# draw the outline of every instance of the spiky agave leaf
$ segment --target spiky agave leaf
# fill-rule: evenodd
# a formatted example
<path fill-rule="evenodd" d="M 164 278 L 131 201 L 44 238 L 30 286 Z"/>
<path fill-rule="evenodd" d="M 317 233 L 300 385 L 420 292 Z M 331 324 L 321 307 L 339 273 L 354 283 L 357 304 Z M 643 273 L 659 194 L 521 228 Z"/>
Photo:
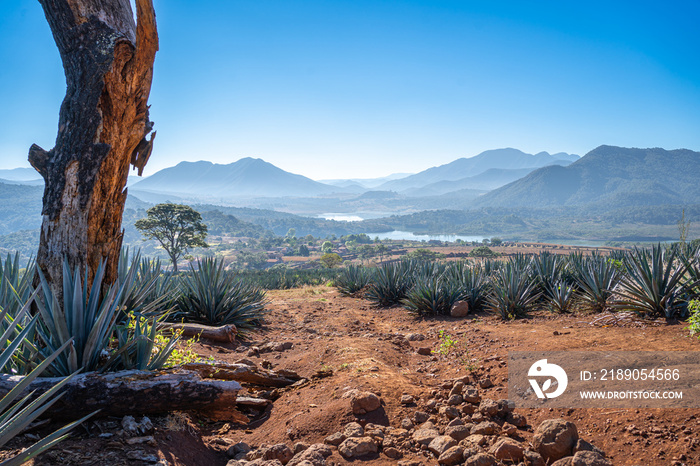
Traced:
<path fill-rule="evenodd" d="M 613 259 L 600 256 L 592 256 L 574 262 L 574 278 L 578 287 L 580 295 L 584 301 L 588 303 L 595 312 L 604 312 L 612 295 L 612 291 L 619 281 L 621 274 L 616 265 Z"/>
<path fill-rule="evenodd" d="M 684 291 L 683 280 L 690 264 L 677 260 L 677 252 L 672 249 L 665 249 L 658 243 L 649 250 L 636 248 L 627 255 L 624 261 L 626 273 L 621 279 L 618 287 L 613 291 L 615 299 L 612 307 L 617 310 L 631 310 L 645 315 L 672 318 L 687 308 L 682 298 Z"/>
<path fill-rule="evenodd" d="M 351 296 L 363 290 L 369 283 L 371 279 L 371 270 L 366 267 L 350 264 L 343 268 L 335 281 L 335 286 L 343 296 Z"/>
<path fill-rule="evenodd" d="M 531 280 L 529 274 L 529 267 L 525 266 L 522 261 L 509 261 L 502 267 L 492 275 L 491 280 L 492 292 L 487 301 L 487 309 L 493 312 L 500 314 L 503 319 L 511 319 L 524 316 L 530 306 L 536 302 L 539 297 L 536 283 Z"/>

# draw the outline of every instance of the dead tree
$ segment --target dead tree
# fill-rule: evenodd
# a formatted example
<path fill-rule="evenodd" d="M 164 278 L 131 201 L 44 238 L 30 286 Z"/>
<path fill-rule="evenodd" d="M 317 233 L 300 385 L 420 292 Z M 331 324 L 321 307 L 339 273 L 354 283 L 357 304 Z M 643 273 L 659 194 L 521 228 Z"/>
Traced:
<path fill-rule="evenodd" d="M 40 240 L 37 261 L 55 292 L 60 294 L 64 256 L 72 267 L 87 268 L 90 282 L 100 261 L 107 259 L 106 283 L 112 283 L 116 278 L 118 259 L 123 237 L 122 216 L 126 199 L 126 184 L 130 163 L 141 172 L 151 153 L 154 133 L 147 138 L 153 127 L 147 102 L 151 88 L 153 65 L 158 43 L 155 15 L 152 0 L 136 0 L 137 18 L 136 22 L 129 0 L 40 0 L 63 62 L 67 88 L 60 110 L 58 132 L 55 147 L 48 152 L 34 144 L 29 151 L 29 162 L 45 179 Z"/>

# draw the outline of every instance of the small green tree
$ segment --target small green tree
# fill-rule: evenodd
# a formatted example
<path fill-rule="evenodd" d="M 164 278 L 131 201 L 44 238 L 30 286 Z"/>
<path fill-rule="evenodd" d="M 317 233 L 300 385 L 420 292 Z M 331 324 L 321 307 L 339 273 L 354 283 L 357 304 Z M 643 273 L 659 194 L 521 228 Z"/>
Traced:
<path fill-rule="evenodd" d="M 299 251 L 298 251 L 300 256 L 307 257 L 310 255 L 310 251 L 308 247 L 307 246 L 302 244 L 303 245 L 299 246 Z"/>
<path fill-rule="evenodd" d="M 503 240 L 499 237 L 494 237 L 490 239 L 490 244 L 493 246 L 500 246 L 503 242 Z"/>
<path fill-rule="evenodd" d="M 328 268 L 332 268 L 339 265 L 343 262 L 342 258 L 336 253 L 326 253 L 319 259 L 322 266 Z"/>
<path fill-rule="evenodd" d="M 182 255 L 187 253 L 189 248 L 200 247 L 209 247 L 205 240 L 207 233 L 207 226 L 203 224 L 201 214 L 188 206 L 171 203 L 163 203 L 147 209 L 147 217 L 135 222 L 135 227 L 142 232 L 145 239 L 156 239 L 168 254 L 173 264 L 173 270 L 177 273 L 177 261 Z"/>
<path fill-rule="evenodd" d="M 324 241 L 322 244 L 321 248 L 322 252 L 327 253 L 331 252 L 333 248 L 333 243 L 332 245 L 331 241 Z"/>

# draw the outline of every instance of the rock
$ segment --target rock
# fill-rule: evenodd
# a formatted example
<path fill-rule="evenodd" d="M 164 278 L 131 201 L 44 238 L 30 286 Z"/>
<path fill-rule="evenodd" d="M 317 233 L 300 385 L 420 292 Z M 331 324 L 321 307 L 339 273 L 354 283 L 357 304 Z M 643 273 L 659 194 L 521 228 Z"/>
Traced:
<path fill-rule="evenodd" d="M 558 460 L 553 463 L 551 463 L 551 466 L 572 466 L 572 462 L 573 458 L 572 456 L 568 456 Z"/>
<path fill-rule="evenodd" d="M 470 403 L 477 404 L 481 402 L 481 398 L 476 387 L 469 385 L 465 386 L 462 392 L 462 396 L 464 401 Z"/>
<path fill-rule="evenodd" d="M 413 415 L 413 422 L 417 424 L 421 424 L 425 422 L 430 418 L 429 414 L 426 413 L 421 411 L 415 411 Z"/>
<path fill-rule="evenodd" d="M 232 458 L 235 458 L 239 454 L 243 453 L 244 454 L 250 452 L 251 450 L 250 446 L 244 442 L 239 442 L 229 447 L 227 451 L 227 455 Z"/>
<path fill-rule="evenodd" d="M 417 354 L 421 355 L 428 356 L 432 354 L 432 348 L 430 347 L 419 347 L 417 350 Z"/>
<path fill-rule="evenodd" d="M 517 428 L 513 425 L 507 422 L 505 422 L 501 427 L 501 432 L 504 434 L 508 436 L 512 436 L 513 435 L 517 432 Z"/>
<path fill-rule="evenodd" d="M 238 461 L 240 460 L 231 459 L 227 462 L 226 466 L 244 466 L 244 462 Z"/>
<path fill-rule="evenodd" d="M 463 447 L 459 446 L 453 446 L 440 455 L 437 462 L 441 465 L 449 466 L 453 466 L 461 463 L 463 459 Z"/>
<path fill-rule="evenodd" d="M 127 444 L 132 445 L 142 444 L 146 443 L 152 445 L 156 445 L 155 437 L 151 436 L 141 436 L 139 437 L 135 437 L 127 439 L 126 442 Z"/>
<path fill-rule="evenodd" d="M 401 452 L 397 449 L 393 447 L 387 447 L 389 448 L 385 448 L 382 450 L 385 455 L 390 458 L 394 459 L 398 459 L 402 457 L 403 456 Z"/>
<path fill-rule="evenodd" d="M 432 452 L 438 457 L 450 448 L 451 448 L 457 445 L 457 442 L 452 437 L 445 435 L 439 435 L 434 438 L 428 445 L 428 449 Z"/>
<path fill-rule="evenodd" d="M 499 426 L 495 423 L 490 421 L 484 421 L 477 424 L 472 427 L 470 432 L 471 434 L 488 435 L 492 435 L 496 434 L 499 430 Z"/>
<path fill-rule="evenodd" d="M 141 436 L 150 433 L 155 429 L 151 421 L 148 417 L 144 416 L 140 422 L 136 422 L 135 418 L 132 416 L 125 416 L 122 420 L 121 425 L 123 430 L 129 435 L 137 435 Z"/>
<path fill-rule="evenodd" d="M 379 450 L 374 440 L 368 437 L 361 437 L 357 438 L 353 437 L 346 440 L 338 446 L 339 453 L 344 457 L 348 459 L 366 455 L 371 453 L 375 453 Z"/>
<path fill-rule="evenodd" d="M 423 334 L 417 333 L 411 333 L 406 335 L 405 339 L 409 341 L 421 341 L 425 340 L 425 336 Z"/>
<path fill-rule="evenodd" d="M 520 462 L 524 457 L 524 448 L 520 443 L 512 439 L 506 437 L 500 439 L 489 449 L 489 453 L 498 459 L 503 461 L 507 460 L 513 462 Z"/>
<path fill-rule="evenodd" d="M 456 418 L 452 420 L 447 424 L 447 425 L 451 427 L 454 426 L 459 426 L 464 425 L 464 423 L 460 418 Z"/>
<path fill-rule="evenodd" d="M 313 466 L 325 466 L 327 457 L 331 456 L 332 452 L 328 446 L 323 444 L 313 444 L 302 452 L 296 454 L 286 466 L 308 466 L 309 464 Z"/>
<path fill-rule="evenodd" d="M 542 422 L 537 428 L 534 434 L 532 442 L 534 449 L 540 453 L 547 463 L 551 463 L 568 456 L 572 455 L 573 448 L 576 444 L 578 440 L 578 433 L 575 425 L 571 422 L 560 419 L 551 419 Z"/>
<path fill-rule="evenodd" d="M 601 454 L 594 451 L 590 451 L 582 450 L 575 453 L 572 460 L 571 465 L 574 466 L 612 466 L 612 463 Z"/>
<path fill-rule="evenodd" d="M 521 428 L 527 426 L 527 422 L 526 417 L 520 414 L 516 413 L 508 413 L 505 418 L 507 422 L 516 426 L 517 427 Z"/>
<path fill-rule="evenodd" d="M 451 396 L 456 394 L 457 395 L 461 395 L 464 388 L 464 383 L 461 381 L 454 381 L 451 389 L 449 395 Z"/>
<path fill-rule="evenodd" d="M 508 415 L 514 411 L 515 405 L 513 401 L 502 399 L 497 401 L 498 408 L 497 415 L 504 418 Z"/>
<path fill-rule="evenodd" d="M 479 434 L 474 434 L 470 435 L 461 442 L 459 443 L 463 443 L 469 445 L 473 445 L 482 446 L 486 443 L 487 439 L 485 435 Z"/>
<path fill-rule="evenodd" d="M 547 466 L 544 460 L 540 454 L 536 452 L 527 450 L 524 455 L 525 461 L 529 466 Z"/>
<path fill-rule="evenodd" d="M 346 425 L 343 433 L 346 438 L 357 437 L 362 437 L 365 435 L 365 431 L 363 427 L 359 423 L 355 422 L 351 422 Z"/>
<path fill-rule="evenodd" d="M 401 421 L 401 428 L 408 430 L 412 429 L 414 426 L 414 424 L 410 419 L 406 418 Z"/>
<path fill-rule="evenodd" d="M 451 308 L 450 313 L 451 317 L 455 317 L 455 318 L 468 316 L 469 310 L 469 306 L 467 301 L 461 301 L 461 300 L 454 303 Z"/>
<path fill-rule="evenodd" d="M 344 433 L 340 432 L 335 433 L 328 436 L 324 439 L 324 443 L 330 445 L 337 446 L 341 444 L 347 438 Z"/>
<path fill-rule="evenodd" d="M 604 457 L 605 457 L 605 453 L 597 447 L 586 441 L 582 439 L 578 439 L 573 449 L 574 454 L 580 451 L 592 451 L 597 453 Z"/>
<path fill-rule="evenodd" d="M 467 466 L 498 466 L 498 460 L 490 454 L 482 453 L 478 453 L 475 455 L 470 456 L 465 462 L 464 465 Z"/>
<path fill-rule="evenodd" d="M 294 454 L 290 447 L 285 444 L 276 444 L 272 446 L 262 450 L 262 460 L 269 461 L 278 460 L 280 463 L 285 464 L 289 462 L 293 458 Z"/>
<path fill-rule="evenodd" d="M 414 441 L 422 445 L 428 446 L 436 437 L 440 435 L 438 430 L 434 428 L 426 427 L 420 427 L 413 433 L 412 437 Z"/>
<path fill-rule="evenodd" d="M 470 435 L 470 428 L 464 425 L 458 425 L 456 426 L 448 426 L 445 430 L 445 435 L 448 435 L 453 438 L 458 442 L 466 438 Z"/>
<path fill-rule="evenodd" d="M 492 387 L 494 385 L 490 378 L 486 378 L 479 381 L 479 387 L 483 389 L 486 389 Z"/>
<path fill-rule="evenodd" d="M 150 454 L 142 450 L 131 450 L 126 453 L 127 458 L 131 460 L 144 462 L 145 463 L 157 463 L 159 460 L 158 455 Z"/>
<path fill-rule="evenodd" d="M 304 451 L 309 448 L 310 445 L 304 442 L 296 442 L 293 447 L 293 451 L 295 455 Z"/>
<path fill-rule="evenodd" d="M 453 394 L 455 395 L 450 395 L 450 396 L 447 401 L 447 404 L 452 406 L 456 406 L 462 404 L 463 400 L 462 396 L 458 394 Z"/>
<path fill-rule="evenodd" d="M 400 399 L 400 403 L 403 405 L 410 405 L 414 403 L 415 401 L 413 397 L 413 396 L 407 394 L 403 394 Z"/>
<path fill-rule="evenodd" d="M 490 399 L 483 399 L 479 406 L 479 410 L 484 416 L 495 417 L 498 412 L 499 407 L 498 403 Z"/>
<path fill-rule="evenodd" d="M 452 419 L 459 418 L 461 413 L 458 409 L 453 406 L 443 406 L 439 408 L 439 414 L 451 420 Z"/>
<path fill-rule="evenodd" d="M 351 406 L 353 414 L 365 414 L 376 410 L 381 407 L 381 401 L 379 397 L 373 393 L 369 392 L 358 392 L 351 397 Z"/>

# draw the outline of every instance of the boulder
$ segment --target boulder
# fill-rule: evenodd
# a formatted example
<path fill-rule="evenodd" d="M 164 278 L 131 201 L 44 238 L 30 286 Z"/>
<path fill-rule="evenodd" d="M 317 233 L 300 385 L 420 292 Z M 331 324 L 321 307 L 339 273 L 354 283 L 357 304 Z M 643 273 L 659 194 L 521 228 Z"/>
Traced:
<path fill-rule="evenodd" d="M 501 461 L 520 462 L 524 457 L 525 450 L 520 443 L 510 438 L 506 437 L 500 439 L 489 449 L 489 453 Z"/>
<path fill-rule="evenodd" d="M 356 422 L 351 422 L 346 425 L 343 432 L 346 438 L 357 437 L 363 437 L 365 434 L 364 428 L 360 424 Z"/>
<path fill-rule="evenodd" d="M 578 433 L 575 425 L 571 422 L 560 419 L 551 419 L 542 422 L 535 431 L 532 443 L 534 449 L 540 453 L 547 463 L 551 463 L 568 456 L 572 455 L 574 447 L 578 440 Z"/>
<path fill-rule="evenodd" d="M 488 435 L 492 435 L 496 434 L 499 430 L 499 426 L 495 423 L 490 421 L 484 421 L 477 424 L 472 427 L 470 433 L 473 434 Z"/>
<path fill-rule="evenodd" d="M 463 317 L 467 316 L 469 312 L 469 306 L 467 301 L 461 301 L 461 300 L 454 303 L 451 308 L 450 313 L 451 316 L 456 318 Z"/>
<path fill-rule="evenodd" d="M 412 434 L 412 439 L 416 442 L 422 445 L 428 446 L 436 437 L 440 435 L 438 430 L 436 428 L 424 427 L 420 427 Z"/>
<path fill-rule="evenodd" d="M 360 437 L 358 438 L 354 437 L 347 439 L 337 447 L 339 452 L 346 459 L 354 458 L 373 453 L 377 453 L 378 447 L 375 441 L 369 437 Z"/>
<path fill-rule="evenodd" d="M 465 461 L 464 466 L 498 466 L 498 460 L 490 454 L 482 453 L 478 453 L 475 455 L 471 456 Z"/>
<path fill-rule="evenodd" d="M 374 411 L 381 407 L 381 401 L 379 397 L 373 393 L 369 392 L 356 392 L 351 398 L 351 404 L 352 412 L 359 415 Z"/>
<path fill-rule="evenodd" d="M 446 451 L 451 448 L 457 445 L 457 441 L 451 437 L 446 435 L 439 435 L 434 438 L 428 445 L 428 449 L 432 452 L 438 457 Z"/>
<path fill-rule="evenodd" d="M 448 466 L 453 466 L 462 463 L 463 459 L 463 448 L 460 446 L 453 446 L 448 449 L 444 452 L 438 457 L 438 464 Z"/>
<path fill-rule="evenodd" d="M 262 460 L 269 461 L 278 460 L 280 463 L 285 464 L 289 462 L 293 458 L 294 454 L 290 447 L 285 444 L 276 444 L 267 448 L 263 449 L 262 454 Z"/>
<path fill-rule="evenodd" d="M 466 438 L 470 435 L 470 427 L 463 425 L 458 425 L 454 426 L 448 426 L 445 430 L 445 435 L 448 435 L 453 438 L 457 441 L 460 441 Z"/>
<path fill-rule="evenodd" d="M 572 466 L 612 466 L 612 462 L 611 462 L 601 454 L 597 452 L 593 451 L 588 451 L 582 450 L 575 453 L 572 459 Z"/>

